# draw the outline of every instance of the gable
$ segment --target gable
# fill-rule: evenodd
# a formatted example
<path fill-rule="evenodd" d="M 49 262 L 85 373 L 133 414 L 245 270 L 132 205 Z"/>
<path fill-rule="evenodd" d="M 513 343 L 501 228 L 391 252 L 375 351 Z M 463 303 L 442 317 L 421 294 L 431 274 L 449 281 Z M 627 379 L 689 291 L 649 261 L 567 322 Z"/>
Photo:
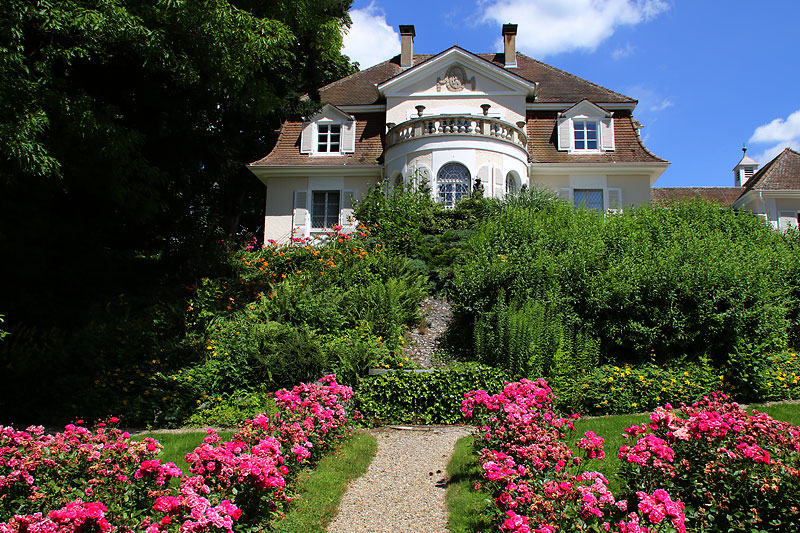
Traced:
<path fill-rule="evenodd" d="M 751 178 L 744 185 L 745 189 L 749 190 L 753 189 L 762 190 L 800 190 L 800 153 L 788 148 L 774 158 L 763 167 Z"/>
<path fill-rule="evenodd" d="M 353 121 L 354 117 L 331 104 L 325 104 L 321 110 L 311 117 L 306 120 L 309 122 L 340 122 Z"/>
<path fill-rule="evenodd" d="M 567 118 L 569 119 L 578 117 L 597 118 L 608 118 L 612 117 L 612 113 L 609 112 L 588 100 L 585 99 L 561 113 L 562 118 Z"/>
<path fill-rule="evenodd" d="M 524 96 L 534 96 L 537 84 L 520 77 L 499 66 L 457 47 L 453 47 L 417 65 L 378 85 L 378 92 L 386 98 L 419 95 L 437 96 L 446 93 L 483 94 L 518 94 Z"/>

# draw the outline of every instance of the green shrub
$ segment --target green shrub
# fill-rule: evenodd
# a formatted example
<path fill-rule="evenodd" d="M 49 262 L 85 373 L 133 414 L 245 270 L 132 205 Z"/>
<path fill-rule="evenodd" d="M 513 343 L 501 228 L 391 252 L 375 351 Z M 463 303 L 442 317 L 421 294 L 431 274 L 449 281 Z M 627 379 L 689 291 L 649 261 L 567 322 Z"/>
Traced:
<path fill-rule="evenodd" d="M 408 358 L 403 358 L 399 339 L 386 339 L 372 332 L 370 322 L 362 321 L 353 329 L 344 330 L 337 335 L 328 335 L 325 339 L 324 349 L 336 375 L 339 383 L 354 387 L 358 384 L 361 378 L 366 375 L 369 369 L 378 367 L 392 368 L 403 367 Z M 397 348 L 390 348 L 391 344 Z"/>
<path fill-rule="evenodd" d="M 434 213 L 441 211 L 441 206 L 434 202 L 427 187 L 395 187 L 387 191 L 384 184 L 379 184 L 360 200 L 356 202 L 354 214 L 357 219 L 370 228 L 372 236 L 389 247 L 401 253 L 409 253 L 417 246 L 422 237 L 422 228 L 429 226 Z"/>
<path fill-rule="evenodd" d="M 672 366 L 663 366 L 650 363 L 618 366 L 606 365 L 576 374 L 559 374 L 550 378 L 549 382 L 555 393 L 557 406 L 564 412 L 578 412 L 584 415 L 596 415 L 633 413 L 653 409 L 668 402 L 678 405 L 682 402 L 691 403 L 710 393 L 720 390 L 731 391 L 731 383 L 725 380 L 722 371 L 709 365 L 707 360 L 700 362 L 681 361 Z"/>
<path fill-rule="evenodd" d="M 186 421 L 186 425 L 192 427 L 221 427 L 234 428 L 243 425 L 246 420 L 251 420 L 260 414 L 273 415 L 276 411 L 274 400 L 271 394 L 263 388 L 258 391 L 235 391 L 224 398 L 220 397 L 211 397 L 201 401 L 196 410 Z"/>
<path fill-rule="evenodd" d="M 599 339 L 602 362 L 644 362 L 653 357 L 661 364 L 684 354 L 694 361 L 707 354 L 717 366 L 727 363 L 728 355 L 748 345 L 759 351 L 785 348 L 796 312 L 796 258 L 787 237 L 766 227 L 757 217 L 706 203 L 687 203 L 668 208 L 645 207 L 610 216 L 568 206 L 565 202 L 552 202 L 536 208 L 509 206 L 490 219 L 470 238 L 462 263 L 456 266 L 451 294 L 459 319 L 468 323 L 492 310 L 502 289 L 509 304 L 521 308 L 529 300 L 559 306 L 564 315 L 577 317 L 581 331 L 590 332 Z"/>
<path fill-rule="evenodd" d="M 221 320 L 212 324 L 206 349 L 207 355 L 203 362 L 185 373 L 183 380 L 193 380 L 202 391 L 209 394 L 231 393 L 236 390 L 253 390 L 265 385 L 270 391 L 289 386 L 298 382 L 314 381 L 326 373 L 331 366 L 322 347 L 322 339 L 306 328 L 272 321 L 265 322 L 241 320 Z"/>
<path fill-rule="evenodd" d="M 505 371 L 480 365 L 468 364 L 445 369 L 434 369 L 430 372 L 422 373 L 396 371 L 362 380 L 354 394 L 353 407 L 361 412 L 366 423 L 405 423 L 450 424 L 459 423 L 462 419 L 460 408 L 464 393 L 471 390 L 484 389 L 492 393 L 499 392 L 510 377 Z"/>
<path fill-rule="evenodd" d="M 545 377 L 550 374 L 559 350 L 563 350 L 571 356 L 573 343 L 568 340 L 569 332 L 565 330 L 561 315 L 556 312 L 554 308 L 540 301 L 528 300 L 519 304 L 513 303 L 510 307 L 505 301 L 505 291 L 499 291 L 497 302 L 489 312 L 475 319 L 475 354 L 481 363 L 506 369 L 512 376 Z"/>

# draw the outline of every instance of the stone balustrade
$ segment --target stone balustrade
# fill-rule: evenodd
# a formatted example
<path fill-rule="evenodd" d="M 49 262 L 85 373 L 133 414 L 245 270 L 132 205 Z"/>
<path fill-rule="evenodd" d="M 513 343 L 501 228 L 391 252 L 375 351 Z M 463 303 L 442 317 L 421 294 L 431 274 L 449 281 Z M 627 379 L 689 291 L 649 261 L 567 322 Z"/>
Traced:
<path fill-rule="evenodd" d="M 527 151 L 527 138 L 524 130 L 517 126 L 499 119 L 491 117 L 463 114 L 465 115 L 440 115 L 416 117 L 397 125 L 391 127 L 386 134 L 386 148 L 414 139 L 422 137 L 447 136 L 460 135 L 476 137 L 484 137 L 513 143 Z"/>

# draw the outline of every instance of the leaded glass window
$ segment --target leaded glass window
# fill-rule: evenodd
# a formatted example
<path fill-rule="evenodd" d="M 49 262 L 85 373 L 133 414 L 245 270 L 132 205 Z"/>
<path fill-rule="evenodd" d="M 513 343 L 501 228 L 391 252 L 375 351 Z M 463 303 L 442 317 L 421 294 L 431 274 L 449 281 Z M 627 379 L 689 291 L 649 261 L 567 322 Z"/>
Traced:
<path fill-rule="evenodd" d="M 470 195 L 471 176 L 468 169 L 463 165 L 459 163 L 449 163 L 441 167 L 437 175 L 437 183 L 438 201 L 450 209 L 460 200 Z"/>
<path fill-rule="evenodd" d="M 331 228 L 339 222 L 340 204 L 340 191 L 313 191 L 311 216 L 312 228 L 318 229 L 327 228 Z"/>
<path fill-rule="evenodd" d="M 515 177 L 512 173 L 508 173 L 505 180 L 505 194 L 509 195 L 513 195 L 519 193 L 519 185 Z"/>
<path fill-rule="evenodd" d="M 574 206 L 581 206 L 587 209 L 603 211 L 603 189 L 574 189 L 573 194 Z"/>

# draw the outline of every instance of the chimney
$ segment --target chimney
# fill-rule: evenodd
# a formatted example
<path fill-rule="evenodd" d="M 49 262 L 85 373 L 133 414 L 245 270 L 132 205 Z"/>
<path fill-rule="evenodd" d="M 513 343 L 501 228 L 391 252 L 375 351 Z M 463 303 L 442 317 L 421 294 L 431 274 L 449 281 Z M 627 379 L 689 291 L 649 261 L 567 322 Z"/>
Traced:
<path fill-rule="evenodd" d="M 400 67 L 412 67 L 414 62 L 413 49 L 413 43 L 415 35 L 415 29 L 414 25 L 399 25 L 399 28 L 401 36 L 401 44 Z"/>
<path fill-rule="evenodd" d="M 516 48 L 515 43 L 517 31 L 517 24 L 504 24 L 502 27 L 502 32 L 504 43 L 504 47 L 505 67 L 517 67 L 516 52 Z"/>

